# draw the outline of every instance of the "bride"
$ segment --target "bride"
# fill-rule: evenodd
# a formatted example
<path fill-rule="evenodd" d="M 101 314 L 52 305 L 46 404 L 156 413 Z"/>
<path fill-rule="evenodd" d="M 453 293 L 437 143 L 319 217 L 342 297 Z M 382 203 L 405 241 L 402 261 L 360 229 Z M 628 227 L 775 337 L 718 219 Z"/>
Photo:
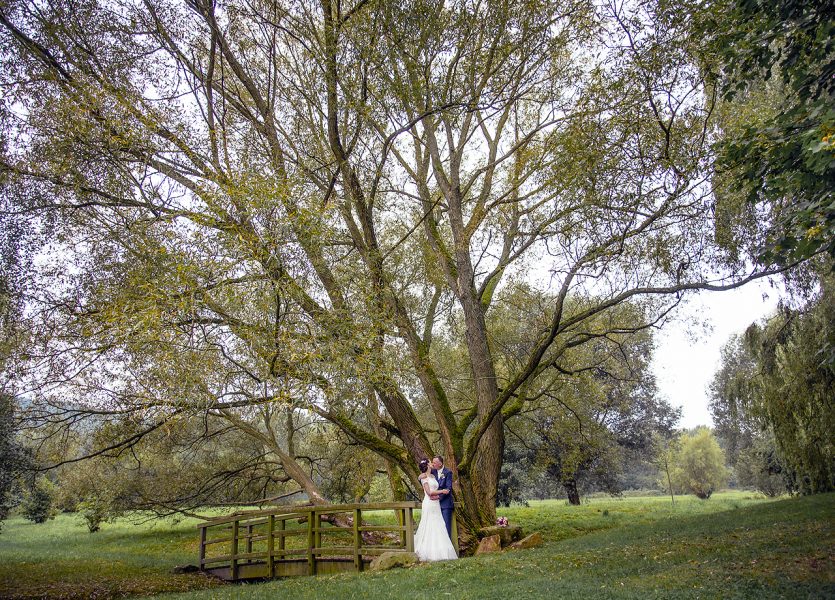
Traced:
<path fill-rule="evenodd" d="M 432 561 L 456 559 L 457 555 L 447 532 L 441 511 L 439 501 L 430 497 L 438 488 L 438 482 L 431 474 L 429 461 L 424 459 L 418 464 L 421 472 L 420 479 L 425 492 L 421 510 L 421 520 L 415 536 L 415 551 L 421 561 Z"/>

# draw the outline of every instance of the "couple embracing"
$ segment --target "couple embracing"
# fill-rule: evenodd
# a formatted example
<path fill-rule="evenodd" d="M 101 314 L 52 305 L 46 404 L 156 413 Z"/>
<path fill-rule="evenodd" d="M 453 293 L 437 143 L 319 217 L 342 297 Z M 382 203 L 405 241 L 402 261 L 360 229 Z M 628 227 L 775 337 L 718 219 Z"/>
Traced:
<path fill-rule="evenodd" d="M 453 515 L 452 472 L 444 466 L 442 457 L 436 455 L 431 462 L 426 459 L 420 461 L 419 466 L 420 473 L 419 479 L 425 493 L 421 509 L 421 520 L 415 536 L 415 552 L 422 561 L 431 561 L 456 559 L 457 555 L 451 540 L 451 527 Z"/>

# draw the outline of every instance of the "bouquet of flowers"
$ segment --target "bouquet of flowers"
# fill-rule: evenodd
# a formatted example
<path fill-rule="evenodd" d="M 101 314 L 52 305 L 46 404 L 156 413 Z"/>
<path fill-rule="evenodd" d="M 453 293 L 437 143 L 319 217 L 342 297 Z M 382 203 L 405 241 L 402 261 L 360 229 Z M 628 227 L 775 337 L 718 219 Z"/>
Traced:
<path fill-rule="evenodd" d="M 496 523 L 499 526 L 505 527 L 508 526 L 508 521 L 507 517 L 502 516 L 497 518 Z"/>

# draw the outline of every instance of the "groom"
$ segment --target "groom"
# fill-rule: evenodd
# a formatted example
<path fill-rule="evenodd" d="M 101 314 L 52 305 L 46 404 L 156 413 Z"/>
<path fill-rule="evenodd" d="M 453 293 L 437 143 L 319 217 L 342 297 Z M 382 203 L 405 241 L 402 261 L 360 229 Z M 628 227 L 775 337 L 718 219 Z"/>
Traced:
<path fill-rule="evenodd" d="M 441 510 L 448 534 L 451 540 L 452 534 L 451 529 L 452 517 L 454 508 L 452 490 L 453 476 L 451 470 L 444 467 L 443 457 L 439 456 L 434 456 L 432 463 L 432 473 L 438 481 L 439 487 L 433 498 L 439 500 Z"/>

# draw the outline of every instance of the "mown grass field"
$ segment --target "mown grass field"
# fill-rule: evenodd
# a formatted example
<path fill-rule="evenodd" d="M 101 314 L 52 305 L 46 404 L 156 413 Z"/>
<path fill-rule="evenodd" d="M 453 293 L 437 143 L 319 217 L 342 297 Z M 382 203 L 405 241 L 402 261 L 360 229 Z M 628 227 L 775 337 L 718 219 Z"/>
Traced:
<path fill-rule="evenodd" d="M 16 518 L 4 523 L 0 539 L 0 598 L 110 598 L 136 594 L 155 595 L 155 599 L 317 598 L 467 598 L 835 598 L 835 494 L 768 501 L 747 493 L 721 493 L 704 502 L 691 497 L 678 498 L 675 507 L 664 497 L 596 499 L 574 508 L 561 501 L 544 501 L 498 511 L 527 531 L 540 530 L 547 541 L 544 547 L 387 572 L 293 579 L 246 585 L 223 585 L 199 575 L 171 575 L 172 566 L 196 562 L 197 539 L 194 521 L 172 522 L 154 521 L 137 526 L 125 521 L 107 524 L 97 534 L 89 534 L 76 516 L 66 515 L 40 526 Z M 177 590 L 185 593 L 157 595 Z"/>

